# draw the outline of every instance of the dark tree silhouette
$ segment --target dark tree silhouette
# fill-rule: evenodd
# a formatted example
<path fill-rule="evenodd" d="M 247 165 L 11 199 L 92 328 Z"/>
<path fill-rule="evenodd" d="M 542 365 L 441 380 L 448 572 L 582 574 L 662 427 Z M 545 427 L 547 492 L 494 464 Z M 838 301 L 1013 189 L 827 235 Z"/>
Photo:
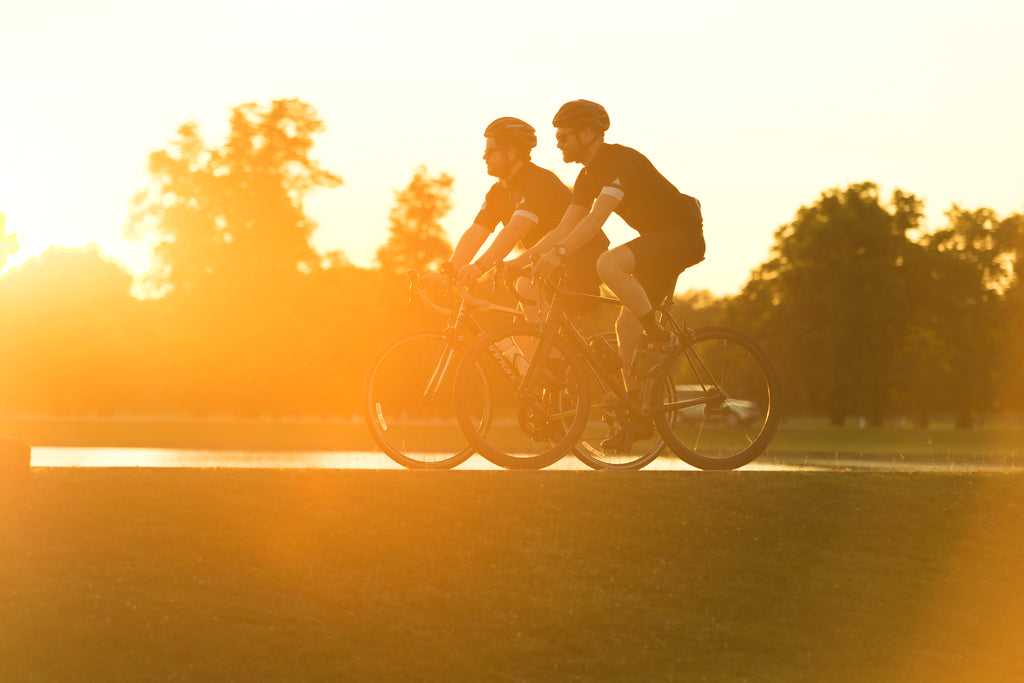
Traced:
<path fill-rule="evenodd" d="M 896 191 L 893 214 L 880 205 L 875 184 L 864 183 L 825 192 L 813 206 L 800 208 L 795 221 L 777 230 L 771 259 L 756 271 L 734 305 L 734 314 L 749 320 L 758 336 L 763 338 L 785 372 L 791 409 L 822 411 L 839 423 L 849 414 L 867 415 L 877 422 L 888 407 L 894 358 L 891 352 L 898 340 L 908 304 L 901 289 L 898 266 L 907 248 L 907 230 L 917 225 L 920 215 L 919 201 Z"/>
<path fill-rule="evenodd" d="M 1024 375 L 1016 354 L 999 351 L 1014 348 L 1012 304 L 1017 300 L 1013 268 L 1020 269 L 1019 225 L 1012 218 L 1000 223 L 989 209 L 967 211 L 955 206 L 947 213 L 948 227 L 920 235 L 923 205 L 915 196 L 896 190 L 888 208 L 879 203 L 875 184 L 864 183 L 825 192 L 814 206 L 801 208 L 794 222 L 778 230 L 771 259 L 758 268 L 740 294 L 726 306 L 728 322 L 749 328 L 768 349 L 783 373 L 787 408 L 797 414 L 825 413 L 838 423 L 851 414 L 865 416 L 876 425 L 886 415 L 903 415 L 925 424 L 932 415 L 953 415 L 958 426 L 969 427 L 977 416 L 996 407 L 996 377 Z M 1012 393 L 1003 393 L 1004 404 L 1015 405 Z"/>
<path fill-rule="evenodd" d="M 1009 283 L 1011 275 L 998 234 L 998 219 L 990 209 L 967 211 L 955 205 L 947 212 L 948 226 L 921 238 L 927 267 L 914 290 L 918 304 L 916 332 L 919 340 L 927 342 L 930 364 L 924 370 L 930 371 L 928 400 L 936 409 L 953 412 L 958 427 L 970 427 L 979 413 L 989 410 L 994 405 L 995 379 L 999 361 L 1000 321 L 1004 308 L 1000 293 Z"/>

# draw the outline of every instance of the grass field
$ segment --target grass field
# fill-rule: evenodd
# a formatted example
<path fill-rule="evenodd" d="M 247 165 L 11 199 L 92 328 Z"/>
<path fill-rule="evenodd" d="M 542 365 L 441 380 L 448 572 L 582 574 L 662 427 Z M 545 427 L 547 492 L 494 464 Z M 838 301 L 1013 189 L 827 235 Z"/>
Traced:
<path fill-rule="evenodd" d="M 1024 681 L 1020 644 L 1024 621 L 1024 475 L 747 472 L 463 472 L 183 469 L 38 469 L 0 492 L 0 681 Z"/>

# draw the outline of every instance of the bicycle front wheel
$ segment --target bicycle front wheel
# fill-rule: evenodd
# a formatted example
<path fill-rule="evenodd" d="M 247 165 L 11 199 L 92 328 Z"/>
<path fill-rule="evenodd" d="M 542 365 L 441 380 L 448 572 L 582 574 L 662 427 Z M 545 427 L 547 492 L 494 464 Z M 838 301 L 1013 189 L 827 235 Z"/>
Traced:
<path fill-rule="evenodd" d="M 409 335 L 395 341 L 380 352 L 368 368 L 363 389 L 363 406 L 366 423 L 377 445 L 393 460 L 408 468 L 448 469 L 462 463 L 474 452 L 459 428 L 455 417 L 454 388 L 455 369 L 462 354 L 442 333 L 423 332 Z M 490 416 L 490 404 L 486 381 L 478 367 L 465 381 L 465 389 L 473 405 L 473 412 L 467 419 L 474 421 L 483 429 Z"/>
<path fill-rule="evenodd" d="M 610 389 L 597 380 L 595 374 L 591 388 L 593 399 L 586 428 L 573 448 L 573 452 L 579 460 L 589 467 L 598 470 L 635 470 L 643 468 L 658 458 L 665 447 L 664 441 L 652 422 L 635 416 L 630 420 L 627 414 L 627 408 Z M 671 382 L 662 379 L 658 384 L 663 393 L 659 403 L 672 401 L 675 393 Z M 618 354 L 615 333 L 605 333 L 599 336 Z"/>
<path fill-rule="evenodd" d="M 589 387 L 583 364 L 564 340 L 555 337 L 553 346 L 544 359 L 536 357 L 545 333 L 539 326 L 518 325 L 495 330 L 483 336 L 466 353 L 456 375 L 456 414 L 464 434 L 477 451 L 494 464 L 507 469 L 539 469 L 555 463 L 571 449 L 586 425 L 589 403 Z M 477 382 L 476 367 L 482 367 L 491 397 L 492 418 L 487 425 L 477 420 L 471 389 Z M 515 360 L 516 353 L 524 356 Z"/>
<path fill-rule="evenodd" d="M 732 470 L 747 464 L 763 452 L 774 435 L 780 419 L 778 377 L 767 355 L 752 339 L 735 330 L 717 326 L 694 330 L 694 343 L 684 346 L 662 374 L 674 387 L 675 399 L 655 410 L 655 423 L 670 449 L 688 464 L 703 470 Z"/>

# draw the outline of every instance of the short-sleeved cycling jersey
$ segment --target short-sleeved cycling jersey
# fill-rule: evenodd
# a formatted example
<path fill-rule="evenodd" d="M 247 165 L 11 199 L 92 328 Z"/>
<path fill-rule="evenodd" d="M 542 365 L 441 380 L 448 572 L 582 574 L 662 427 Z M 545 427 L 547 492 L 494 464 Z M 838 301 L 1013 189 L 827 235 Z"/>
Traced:
<path fill-rule="evenodd" d="M 515 214 L 521 214 L 536 223 L 520 240 L 520 246 L 525 249 L 532 247 L 558 225 L 570 201 L 571 192 L 554 173 L 529 162 L 519 168 L 507 182 L 501 181 L 494 184 L 487 193 L 484 203 L 473 222 L 492 232 L 499 222 L 506 226 Z M 597 257 L 609 247 L 609 241 L 602 230 L 584 246 L 569 256 L 565 264 L 569 274 L 567 285 L 572 290 L 597 294 L 600 282 L 595 266 Z"/>
<path fill-rule="evenodd" d="M 506 226 L 514 215 L 522 214 L 535 224 L 522 238 L 520 244 L 525 250 L 531 247 L 558 225 L 570 201 L 571 192 L 553 172 L 529 162 L 518 169 L 509 180 L 496 182 L 486 194 L 484 203 L 473 222 L 492 232 L 499 222 Z M 607 248 L 609 242 L 602 232 L 594 241 L 603 241 L 603 248 Z"/>
<path fill-rule="evenodd" d="M 663 176 L 643 154 L 631 148 L 616 144 L 603 144 L 594 157 L 580 172 L 575 183 L 571 203 L 589 207 L 602 192 L 620 199 L 615 211 L 626 223 L 642 235 L 673 229 L 700 229 L 703 223 L 699 203 L 696 199 L 682 193 Z"/>

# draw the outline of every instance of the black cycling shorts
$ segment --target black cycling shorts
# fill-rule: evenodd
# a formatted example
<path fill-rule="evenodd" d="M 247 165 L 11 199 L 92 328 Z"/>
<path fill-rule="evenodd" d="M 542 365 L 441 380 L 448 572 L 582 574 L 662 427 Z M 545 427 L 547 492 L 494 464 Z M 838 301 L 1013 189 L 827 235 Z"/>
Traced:
<path fill-rule="evenodd" d="M 705 250 L 705 243 L 702 228 L 680 228 L 645 234 L 625 244 L 633 254 L 635 262 L 635 276 L 644 288 L 652 305 L 657 305 L 673 294 L 678 276 L 683 270 L 704 260 Z"/>

